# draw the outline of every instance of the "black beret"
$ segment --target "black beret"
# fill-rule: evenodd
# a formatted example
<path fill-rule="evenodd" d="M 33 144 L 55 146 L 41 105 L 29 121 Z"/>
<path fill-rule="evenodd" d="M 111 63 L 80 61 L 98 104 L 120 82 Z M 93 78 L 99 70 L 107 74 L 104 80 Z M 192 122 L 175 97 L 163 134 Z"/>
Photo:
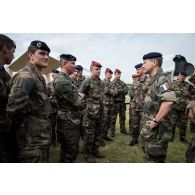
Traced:
<path fill-rule="evenodd" d="M 143 57 L 143 60 L 149 59 L 158 58 L 162 57 L 162 54 L 157 52 L 152 52 L 147 54 L 146 53 Z"/>
<path fill-rule="evenodd" d="M 59 71 L 56 69 L 54 69 L 50 72 L 54 73 L 59 74 Z"/>
<path fill-rule="evenodd" d="M 5 35 L 4 34 L 0 34 L 0 41 L 1 43 L 5 43 L 5 42 L 9 43 L 15 47 L 16 49 L 16 45 L 14 41 Z"/>
<path fill-rule="evenodd" d="M 76 69 L 79 71 L 82 71 L 83 69 L 84 68 L 80 65 L 76 65 L 75 68 Z"/>
<path fill-rule="evenodd" d="M 32 41 L 30 45 L 31 46 L 32 46 L 38 49 L 46 51 L 49 53 L 50 53 L 50 49 L 45 42 L 40 41 L 38 40 L 34 40 L 36 41 Z"/>
<path fill-rule="evenodd" d="M 70 54 L 61 54 L 60 57 L 61 58 L 65 60 L 72 61 L 76 61 L 77 60 L 76 57 Z"/>
<path fill-rule="evenodd" d="M 188 76 L 187 75 L 186 71 L 182 70 L 179 72 L 179 73 L 184 76 Z"/>
<path fill-rule="evenodd" d="M 134 66 L 136 69 L 137 69 L 142 67 L 143 65 L 143 63 L 140 63 Z"/>

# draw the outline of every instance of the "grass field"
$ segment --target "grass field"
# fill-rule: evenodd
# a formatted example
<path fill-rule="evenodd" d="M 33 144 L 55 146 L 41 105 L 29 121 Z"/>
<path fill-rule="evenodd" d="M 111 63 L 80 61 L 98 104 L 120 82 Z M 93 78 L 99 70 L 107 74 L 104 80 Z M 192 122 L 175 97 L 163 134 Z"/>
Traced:
<path fill-rule="evenodd" d="M 105 153 L 106 157 L 107 158 L 101 159 L 97 159 L 97 162 L 102 163 L 140 163 L 144 162 L 144 154 L 141 147 L 141 140 L 139 140 L 139 144 L 135 146 L 131 147 L 128 145 L 131 137 L 120 133 L 118 120 L 117 118 L 116 131 L 116 135 L 113 141 L 111 142 L 107 142 L 106 140 L 106 145 L 107 146 L 99 148 Z M 176 137 L 174 141 L 175 142 L 170 143 L 168 149 L 168 153 L 166 162 L 171 163 L 181 163 L 185 162 L 185 152 L 188 146 L 179 141 L 178 129 L 176 132 Z M 59 161 L 59 146 L 56 146 L 51 148 L 50 162 L 54 163 Z M 76 161 L 78 163 L 84 163 L 86 162 L 84 158 L 82 153 L 79 153 L 78 157 Z M 126 126 L 128 130 L 128 106 L 127 108 L 127 111 Z M 190 140 L 190 134 L 188 130 L 187 135 L 188 140 Z M 82 146 L 82 141 L 80 144 L 81 148 Z"/>

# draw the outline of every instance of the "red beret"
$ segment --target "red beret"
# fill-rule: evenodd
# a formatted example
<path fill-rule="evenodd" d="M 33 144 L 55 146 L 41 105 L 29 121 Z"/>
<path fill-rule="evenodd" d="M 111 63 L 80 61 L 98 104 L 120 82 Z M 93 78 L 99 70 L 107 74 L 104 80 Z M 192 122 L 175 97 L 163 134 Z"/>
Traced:
<path fill-rule="evenodd" d="M 91 66 L 93 66 L 101 68 L 103 66 L 101 64 L 95 61 L 92 61 L 91 64 Z"/>
<path fill-rule="evenodd" d="M 112 74 L 113 74 L 113 71 L 111 69 L 107 68 L 106 69 L 105 73 L 108 72 Z"/>
<path fill-rule="evenodd" d="M 120 73 L 122 72 L 118 69 L 115 69 L 115 73 L 118 72 L 116 73 Z"/>

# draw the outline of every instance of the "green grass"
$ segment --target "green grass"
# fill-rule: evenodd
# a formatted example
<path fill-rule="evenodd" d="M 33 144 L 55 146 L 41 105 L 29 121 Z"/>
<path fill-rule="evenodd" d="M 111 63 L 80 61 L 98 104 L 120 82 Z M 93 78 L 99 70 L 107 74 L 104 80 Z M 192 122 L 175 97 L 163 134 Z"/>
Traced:
<path fill-rule="evenodd" d="M 102 152 L 104 152 L 106 156 L 106 158 L 102 159 L 95 159 L 100 163 L 143 163 L 144 161 L 144 154 L 141 147 L 141 139 L 139 140 L 139 144 L 135 146 L 131 147 L 128 145 L 130 141 L 130 136 L 125 135 L 120 133 L 118 120 L 117 118 L 116 131 L 116 135 L 113 141 L 111 142 L 107 142 L 106 140 L 106 146 L 100 148 Z M 166 162 L 171 163 L 179 163 L 185 162 L 185 152 L 188 146 L 179 141 L 178 129 L 176 132 L 176 136 L 174 142 L 170 143 L 168 149 L 168 153 Z M 50 162 L 54 163 L 59 161 L 59 145 L 51 148 L 50 161 Z M 84 158 L 82 153 L 79 153 L 79 154 L 76 161 L 78 163 L 82 163 L 86 162 Z M 127 107 L 127 111 L 126 126 L 128 130 L 128 119 L 129 121 L 128 112 L 128 105 Z M 187 132 L 187 137 L 189 141 L 190 139 L 190 134 L 188 130 Z M 80 145 L 82 149 L 82 141 Z"/>

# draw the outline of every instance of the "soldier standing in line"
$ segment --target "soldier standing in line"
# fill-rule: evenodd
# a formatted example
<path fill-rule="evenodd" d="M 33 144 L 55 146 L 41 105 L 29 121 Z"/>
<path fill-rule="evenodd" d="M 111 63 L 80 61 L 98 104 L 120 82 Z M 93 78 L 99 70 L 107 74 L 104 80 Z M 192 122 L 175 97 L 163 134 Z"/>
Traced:
<path fill-rule="evenodd" d="M 81 120 L 81 114 L 80 110 L 82 107 L 82 99 L 84 96 L 83 94 L 79 93 L 76 87 L 72 82 L 70 75 L 75 71 L 75 67 L 76 57 L 69 54 L 61 54 L 60 57 L 60 63 L 61 71 L 58 76 L 54 81 L 54 87 L 58 104 L 57 128 L 57 137 L 61 145 L 60 158 L 60 162 L 72 163 L 76 161 L 77 156 L 79 148 L 79 132 Z"/>
<path fill-rule="evenodd" d="M 19 151 L 18 157 L 20 162 L 27 162 L 31 163 L 36 162 L 48 162 L 48 154 L 50 143 L 51 124 L 50 117 L 50 109 L 51 111 L 49 100 L 47 94 L 46 83 L 44 78 L 41 73 L 42 68 L 47 68 L 48 64 L 50 50 L 46 43 L 37 40 L 32 42 L 28 48 L 28 53 L 29 61 L 25 67 L 15 75 L 11 81 L 10 88 L 10 92 L 8 101 L 7 110 L 8 118 L 10 119 L 12 127 L 15 133 Z"/>
<path fill-rule="evenodd" d="M 189 163 L 195 163 L 195 73 L 192 74 L 194 75 L 192 75 L 187 79 L 192 83 L 191 90 L 191 96 L 190 100 L 191 100 L 189 104 L 187 106 L 186 114 L 188 114 L 188 116 L 191 120 L 190 126 L 191 128 L 191 133 L 192 135 L 190 143 L 185 154 L 186 160 Z"/>
<path fill-rule="evenodd" d="M 161 67 L 163 61 L 162 54 L 155 52 L 149 53 L 143 56 L 144 64 L 143 62 L 143 67 L 145 74 L 149 74 L 151 78 L 147 93 L 144 100 L 144 110 L 143 121 L 141 130 L 140 134 L 142 138 L 143 149 L 145 154 L 145 162 L 165 162 L 167 154 L 168 143 L 171 139 L 172 132 L 171 123 L 171 114 L 170 112 L 173 106 L 174 102 L 176 102 L 176 95 L 173 86 L 171 82 L 163 71 Z"/>
<path fill-rule="evenodd" d="M 110 128 L 111 120 L 113 112 L 114 101 L 113 100 L 114 96 L 117 95 L 117 89 L 113 87 L 113 86 L 110 80 L 111 80 L 112 76 L 113 73 L 111 69 L 107 68 L 105 72 L 105 79 L 102 81 L 104 85 L 103 105 L 102 121 L 102 141 L 100 141 L 105 144 L 103 140 L 103 139 L 108 141 L 112 141 L 112 140 L 108 135 L 109 130 Z M 101 143 L 99 144 L 103 145 Z"/>
<path fill-rule="evenodd" d="M 114 97 L 114 109 L 111 122 L 111 128 L 110 135 L 111 137 L 115 137 L 115 126 L 118 113 L 119 114 L 120 128 L 120 132 L 126 135 L 128 135 L 125 125 L 126 113 L 125 95 L 129 94 L 128 93 L 128 88 L 126 84 L 122 81 L 120 79 L 121 75 L 121 71 L 118 69 L 116 69 L 114 75 L 115 73 L 115 78 L 112 82 L 112 85 L 118 90 L 118 94 Z"/>
<path fill-rule="evenodd" d="M 132 94 L 131 109 L 131 119 L 130 134 L 132 138 L 131 143 L 130 141 L 129 146 L 133 146 L 138 143 L 139 134 L 140 132 L 142 119 L 143 115 L 143 111 L 144 99 L 147 92 L 150 79 L 144 72 L 142 67 L 143 65 L 143 63 L 141 63 L 136 65 L 135 64 L 135 68 L 137 73 L 137 78 L 134 79 L 133 84 L 132 90 L 133 96 Z"/>
<path fill-rule="evenodd" d="M 83 119 L 84 135 L 84 143 L 83 148 L 84 156 L 89 163 L 95 163 L 96 161 L 94 157 L 94 156 L 98 158 L 104 158 L 105 156 L 99 149 L 101 137 L 101 115 L 103 111 L 103 104 L 102 100 L 103 90 L 103 84 L 99 77 L 100 75 L 102 65 L 98 62 L 92 61 L 90 68 L 91 73 L 91 77 L 85 80 L 84 81 L 81 86 L 80 91 L 81 93 L 85 94 L 87 104 L 85 112 Z"/>
<path fill-rule="evenodd" d="M 78 71 L 77 66 L 75 66 L 75 70 L 74 71 L 70 76 L 70 78 L 72 79 L 72 83 L 77 87 L 78 90 L 77 84 L 77 80 L 79 75 L 79 69 Z"/>
<path fill-rule="evenodd" d="M 47 84 L 47 91 L 49 99 L 49 100 L 51 107 L 51 123 L 52 127 L 51 138 L 51 145 L 56 146 L 57 141 L 56 126 L 56 119 L 58 110 L 58 106 L 55 94 L 53 82 L 55 77 L 56 79 L 57 75 L 58 77 L 59 71 L 55 69 L 53 69 L 51 73 L 52 79 L 53 77 L 52 81 Z"/>
<path fill-rule="evenodd" d="M 83 67 L 80 65 L 76 65 L 76 69 L 78 70 L 78 74 L 77 85 L 76 85 L 79 90 L 83 82 L 86 78 L 87 77 L 83 76 Z"/>
<path fill-rule="evenodd" d="M 16 47 L 16 46 L 15 42 L 8 37 L 2 34 L 0 34 L 0 163 L 12 161 L 12 157 L 11 152 L 13 149 L 11 143 L 9 128 L 7 119 L 6 118 L 6 108 L 8 100 L 9 91 L 8 88 L 9 82 L 11 78 L 9 74 L 5 71 L 4 65 L 7 64 L 7 65 L 11 63 L 14 58 L 14 54 Z"/>
<path fill-rule="evenodd" d="M 190 100 L 191 92 L 191 87 L 189 83 L 185 81 L 187 75 L 185 71 L 181 70 L 179 74 L 176 81 L 173 81 L 174 88 L 176 95 L 176 99 L 177 97 L 176 103 L 173 108 L 172 112 L 172 116 L 174 119 L 173 131 L 172 140 L 173 142 L 175 135 L 175 130 L 177 126 L 179 128 L 180 140 L 180 141 L 185 143 L 189 143 L 186 138 L 186 132 L 187 128 L 188 118 L 185 114 L 186 107 Z"/>

